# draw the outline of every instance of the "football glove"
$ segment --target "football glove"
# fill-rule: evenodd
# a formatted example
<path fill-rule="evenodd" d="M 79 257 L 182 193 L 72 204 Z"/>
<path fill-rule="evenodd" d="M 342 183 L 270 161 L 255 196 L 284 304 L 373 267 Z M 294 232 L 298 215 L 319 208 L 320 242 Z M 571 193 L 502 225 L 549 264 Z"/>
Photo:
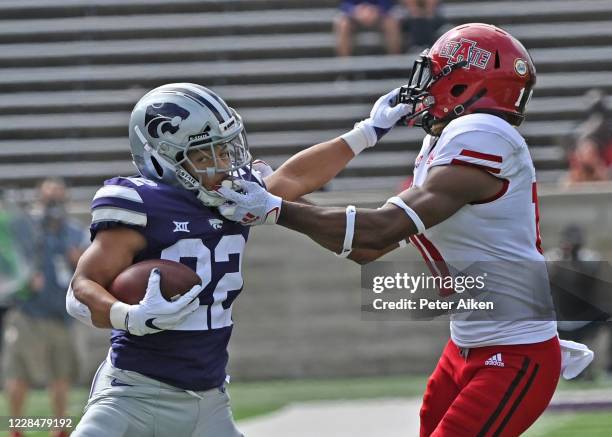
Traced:
<path fill-rule="evenodd" d="M 257 183 L 243 180 L 237 180 L 236 183 L 240 185 L 240 192 L 235 191 L 227 187 L 223 186 L 217 189 L 218 192 L 229 201 L 229 202 L 218 207 L 220 213 L 228 219 L 246 225 L 275 224 L 279 218 L 282 202 L 282 198 L 271 194 Z"/>
<path fill-rule="evenodd" d="M 158 269 L 152 269 L 145 295 L 138 305 L 130 305 L 117 301 L 112 305 L 110 313 L 111 324 L 114 328 L 127 330 L 131 334 L 140 336 L 174 328 L 199 308 L 200 303 L 197 297 L 203 289 L 201 285 L 197 285 L 175 300 L 170 302 L 165 299 L 161 293 L 160 284 L 160 274 Z"/>
<path fill-rule="evenodd" d="M 257 172 L 258 172 L 261 177 L 265 178 L 271 175 L 274 171 L 274 169 L 266 162 L 262 160 L 258 159 L 257 159 L 252 162 L 252 169 Z"/>
<path fill-rule="evenodd" d="M 411 106 L 407 104 L 398 104 L 394 106 L 401 88 L 397 88 L 392 91 L 380 97 L 373 106 L 369 118 L 359 122 L 355 125 L 354 129 L 341 136 L 357 156 L 363 149 L 372 147 L 394 126 L 404 117 L 411 113 Z"/>

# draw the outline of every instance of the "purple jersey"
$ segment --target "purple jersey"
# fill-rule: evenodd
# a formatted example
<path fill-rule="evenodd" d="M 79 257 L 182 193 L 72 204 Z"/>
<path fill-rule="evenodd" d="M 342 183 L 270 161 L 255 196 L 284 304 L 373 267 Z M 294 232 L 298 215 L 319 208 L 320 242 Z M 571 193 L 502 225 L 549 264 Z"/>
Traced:
<path fill-rule="evenodd" d="M 226 219 L 214 208 L 205 207 L 191 191 L 154 182 L 140 177 L 118 177 L 109 180 L 97 191 L 92 204 L 91 239 L 98 231 L 118 226 L 126 226 L 142 232 L 147 242 L 147 248 L 137 255 L 134 262 L 152 259 L 165 259 L 180 262 L 192 268 L 201 277 L 204 288 L 199 297 L 200 308 L 172 330 L 141 336 L 132 335 L 123 330 L 113 330 L 111 337 L 111 358 L 113 365 L 121 369 L 131 370 L 183 389 L 200 391 L 218 387 L 225 381 L 225 370 L 228 359 L 227 348 L 232 329 L 232 303 L 242 290 L 241 262 L 249 228 Z"/>

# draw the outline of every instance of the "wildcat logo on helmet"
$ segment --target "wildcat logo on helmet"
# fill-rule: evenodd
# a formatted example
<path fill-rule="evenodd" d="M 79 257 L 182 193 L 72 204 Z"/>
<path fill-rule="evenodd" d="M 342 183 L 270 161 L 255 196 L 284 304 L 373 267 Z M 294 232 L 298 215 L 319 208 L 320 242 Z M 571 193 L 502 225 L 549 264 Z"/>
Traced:
<path fill-rule="evenodd" d="M 471 65 L 472 66 L 485 70 L 492 56 L 492 53 L 488 51 L 478 47 L 476 42 L 462 37 L 460 41 L 447 41 L 443 46 L 440 52 L 439 56 L 449 59 L 449 64 L 454 64 L 467 59 L 467 64 L 464 68 L 469 70 Z"/>
<path fill-rule="evenodd" d="M 178 130 L 182 121 L 189 117 L 190 113 L 188 111 L 174 103 L 161 103 L 159 104 L 152 104 L 147 107 L 145 115 L 145 125 L 150 136 L 154 138 L 160 138 L 163 134 L 168 133 L 175 134 Z"/>

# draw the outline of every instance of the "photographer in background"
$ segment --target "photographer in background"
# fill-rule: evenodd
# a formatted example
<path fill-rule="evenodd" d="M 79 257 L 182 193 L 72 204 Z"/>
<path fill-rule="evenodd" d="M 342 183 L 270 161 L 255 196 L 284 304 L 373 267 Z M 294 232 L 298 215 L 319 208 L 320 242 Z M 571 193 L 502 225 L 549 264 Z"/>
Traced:
<path fill-rule="evenodd" d="M 5 381 L 5 390 L 9 404 L 9 416 L 14 417 L 22 416 L 24 403 L 30 385 L 48 387 L 53 415 L 57 417 L 65 416 L 71 378 L 76 372 L 75 354 L 69 329 L 69 318 L 65 309 L 65 293 L 74 269 L 87 241 L 83 228 L 68 217 L 66 210 L 66 186 L 61 179 L 49 178 L 41 183 L 38 194 L 41 208 L 41 216 L 33 220 L 33 227 L 30 238 L 31 244 L 24 244 L 25 257 L 32 263 L 33 272 L 29 284 L 29 293 L 12 308 L 6 316 L 3 340 L 3 373 Z M 63 431 L 57 431 L 54 435 L 59 436 L 68 435 Z M 16 437 L 21 435 L 17 430 L 10 435 Z"/>

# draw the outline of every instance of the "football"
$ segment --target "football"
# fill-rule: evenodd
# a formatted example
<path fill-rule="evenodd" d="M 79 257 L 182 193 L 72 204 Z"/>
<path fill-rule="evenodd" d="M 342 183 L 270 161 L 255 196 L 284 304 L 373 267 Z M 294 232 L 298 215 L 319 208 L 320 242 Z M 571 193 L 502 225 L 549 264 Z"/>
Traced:
<path fill-rule="evenodd" d="M 114 297 L 123 302 L 131 305 L 138 304 L 145 295 L 149 277 L 152 269 L 158 268 L 160 272 L 161 280 L 160 286 L 162 294 L 167 300 L 172 301 L 188 291 L 195 285 L 201 284 L 201 280 L 197 274 L 186 265 L 172 261 L 160 259 L 141 261 L 132 265 L 118 275 L 114 280 L 108 290 Z"/>

